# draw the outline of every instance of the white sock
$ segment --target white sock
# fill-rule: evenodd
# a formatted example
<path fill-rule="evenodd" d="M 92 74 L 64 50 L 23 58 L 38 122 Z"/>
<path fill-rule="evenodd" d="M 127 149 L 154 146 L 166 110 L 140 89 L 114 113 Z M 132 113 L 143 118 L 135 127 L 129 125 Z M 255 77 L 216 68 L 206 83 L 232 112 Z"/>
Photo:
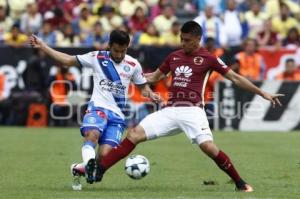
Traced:
<path fill-rule="evenodd" d="M 85 142 L 83 146 L 82 147 L 82 154 L 83 164 L 86 165 L 90 159 L 94 158 L 92 159 L 95 159 L 96 154 L 95 153 L 95 147 L 91 146 L 90 142 Z"/>

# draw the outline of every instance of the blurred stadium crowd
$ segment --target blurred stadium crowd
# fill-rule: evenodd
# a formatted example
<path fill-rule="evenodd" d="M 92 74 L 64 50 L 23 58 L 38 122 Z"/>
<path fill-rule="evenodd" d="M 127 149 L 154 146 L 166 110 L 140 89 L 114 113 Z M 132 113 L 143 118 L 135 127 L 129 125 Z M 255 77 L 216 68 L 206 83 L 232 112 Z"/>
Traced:
<path fill-rule="evenodd" d="M 299 27 L 300 13 L 299 0 L 191 0 L 148 0 L 144 1 L 138 0 L 21 0 L 0 0 L 0 36 L 1 44 L 17 47 L 27 45 L 27 36 L 33 33 L 45 40 L 50 46 L 65 47 L 94 47 L 99 50 L 107 47 L 108 34 L 113 29 L 123 29 L 129 31 L 132 37 L 132 45 L 168 45 L 175 46 L 179 44 L 179 35 L 180 24 L 188 19 L 195 19 L 204 29 L 203 44 L 210 37 L 215 39 L 217 47 L 228 48 L 240 47 L 244 39 L 249 38 L 255 39 L 260 47 L 282 47 L 294 48 L 299 46 Z"/>
<path fill-rule="evenodd" d="M 28 36 L 34 34 L 41 38 L 49 45 L 53 47 L 74 48 L 84 47 L 98 50 L 107 48 L 110 30 L 119 29 L 128 31 L 131 36 L 131 47 L 148 46 L 178 48 L 180 44 L 180 28 L 182 23 L 188 20 L 195 20 L 203 27 L 203 38 L 201 42 L 210 52 L 223 59 L 234 70 L 252 80 L 256 81 L 267 79 L 265 59 L 257 49 L 263 49 L 271 52 L 275 52 L 283 49 L 298 51 L 300 43 L 300 0 L 147 0 L 143 1 L 137 0 L 0 0 L 0 47 L 20 48 L 28 46 Z M 273 76 L 273 79 L 300 81 L 299 60 L 293 58 L 285 59 L 284 69 Z M 15 122 L 8 122 L 6 112 L 10 112 L 6 103 L 11 94 L 5 87 L 5 74 L 0 74 L 0 113 L 1 124 L 15 125 Z M 76 89 L 76 83 L 68 71 L 61 68 L 54 75 L 44 74 L 46 72 L 38 72 L 38 77 L 31 74 L 30 81 L 48 80 L 70 80 Z M 223 78 L 214 72 L 210 78 L 207 86 L 206 101 L 211 101 L 213 97 L 214 82 Z M 29 64 L 42 65 L 46 55 L 38 52 Z M 169 80 L 159 83 L 156 87 L 157 91 L 166 96 Z M 57 85 L 59 92 L 66 95 L 65 85 Z M 133 95 L 131 100 L 139 103 L 144 101 L 137 95 Z M 50 85 L 48 81 L 41 89 L 44 93 Z M 65 99 L 55 99 L 50 95 L 51 102 L 56 102 Z M 139 93 L 135 88 L 131 88 L 135 93 Z M 146 114 L 145 109 L 139 109 Z"/>

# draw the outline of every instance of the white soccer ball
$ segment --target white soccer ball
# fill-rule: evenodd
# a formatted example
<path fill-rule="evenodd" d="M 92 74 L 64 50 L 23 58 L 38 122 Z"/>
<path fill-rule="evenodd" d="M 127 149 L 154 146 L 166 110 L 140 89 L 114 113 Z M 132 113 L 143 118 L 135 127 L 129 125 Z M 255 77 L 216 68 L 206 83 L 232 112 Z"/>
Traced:
<path fill-rule="evenodd" d="M 140 179 L 144 177 L 148 174 L 150 170 L 150 166 L 149 162 L 147 158 L 141 155 L 135 155 L 128 157 L 125 163 L 125 170 L 128 176 L 133 179 Z"/>

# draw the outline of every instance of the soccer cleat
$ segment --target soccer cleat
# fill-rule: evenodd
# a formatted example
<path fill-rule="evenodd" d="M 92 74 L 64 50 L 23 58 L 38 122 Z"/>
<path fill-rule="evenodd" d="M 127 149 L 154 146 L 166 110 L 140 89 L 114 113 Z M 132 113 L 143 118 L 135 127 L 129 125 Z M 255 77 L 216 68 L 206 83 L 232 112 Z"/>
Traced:
<path fill-rule="evenodd" d="M 236 187 L 236 191 L 243 192 L 252 192 L 255 190 L 248 184 L 244 184 L 243 186 L 238 188 L 239 187 Z"/>
<path fill-rule="evenodd" d="M 82 190 L 82 186 L 80 180 L 80 176 L 81 178 L 82 173 L 78 172 L 79 170 L 75 167 L 79 164 L 74 163 L 76 164 L 72 164 L 71 167 L 71 173 L 73 177 L 72 188 L 73 190 L 78 191 Z"/>
<path fill-rule="evenodd" d="M 85 176 L 85 169 L 84 167 L 79 165 L 80 164 L 75 163 L 71 165 L 71 171 L 73 176 Z"/>
<path fill-rule="evenodd" d="M 89 160 L 85 167 L 86 179 L 87 183 L 92 184 L 93 184 L 94 180 L 94 176 L 95 168 L 96 164 L 95 159 L 93 159 L 93 158 Z"/>
<path fill-rule="evenodd" d="M 254 191 L 253 188 L 242 179 L 241 179 L 237 182 L 236 183 L 236 191 L 245 192 L 252 192 Z"/>

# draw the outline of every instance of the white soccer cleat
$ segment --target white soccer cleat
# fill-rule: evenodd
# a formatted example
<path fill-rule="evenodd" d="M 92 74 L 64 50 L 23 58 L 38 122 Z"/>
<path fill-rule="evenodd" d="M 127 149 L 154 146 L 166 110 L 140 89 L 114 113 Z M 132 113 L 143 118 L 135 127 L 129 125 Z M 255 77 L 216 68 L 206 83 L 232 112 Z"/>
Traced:
<path fill-rule="evenodd" d="M 79 164 L 75 163 L 73 164 L 72 164 L 70 168 L 72 176 L 73 176 L 72 189 L 76 191 L 80 191 L 82 190 L 82 186 L 80 181 L 80 177 L 81 175 L 79 174 L 77 168 L 76 170 L 76 166 Z"/>
<path fill-rule="evenodd" d="M 252 192 L 255 190 L 248 184 L 247 185 L 246 183 L 245 188 L 244 190 L 241 191 L 246 192 Z"/>
<path fill-rule="evenodd" d="M 75 191 L 81 191 L 82 189 L 82 185 L 80 184 L 76 185 L 76 184 L 72 184 L 72 189 Z M 74 183 L 75 179 L 73 182 Z M 79 183 L 80 183 L 80 182 L 79 181 Z"/>

